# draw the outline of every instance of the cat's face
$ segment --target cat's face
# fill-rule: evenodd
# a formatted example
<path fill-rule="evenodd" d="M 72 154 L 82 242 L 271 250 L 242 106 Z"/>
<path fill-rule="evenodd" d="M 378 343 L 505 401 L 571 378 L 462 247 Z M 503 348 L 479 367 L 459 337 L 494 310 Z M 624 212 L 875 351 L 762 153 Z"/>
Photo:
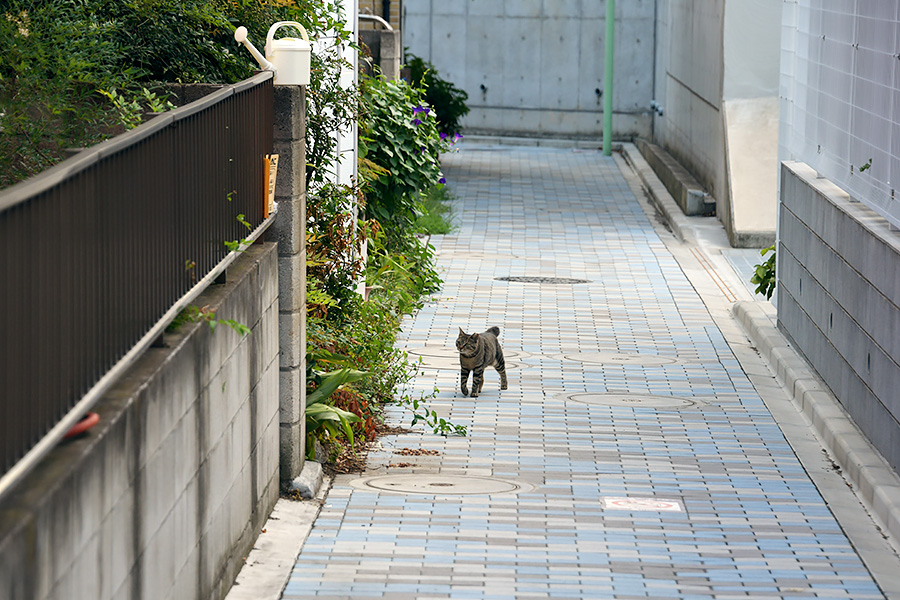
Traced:
<path fill-rule="evenodd" d="M 459 327 L 459 334 L 456 343 L 457 350 L 464 356 L 471 356 L 475 354 L 477 350 L 477 345 L 479 337 L 477 333 L 471 335 L 467 334 Z"/>

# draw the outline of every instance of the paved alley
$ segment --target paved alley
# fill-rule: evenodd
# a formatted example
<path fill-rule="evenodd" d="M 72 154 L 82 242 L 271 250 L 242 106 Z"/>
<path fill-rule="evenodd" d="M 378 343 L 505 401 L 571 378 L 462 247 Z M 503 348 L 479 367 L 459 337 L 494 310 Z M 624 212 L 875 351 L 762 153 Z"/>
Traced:
<path fill-rule="evenodd" d="M 444 158 L 445 174 L 456 197 L 457 232 L 433 238 L 445 284 L 435 300 L 405 322 L 400 342 L 420 365 L 412 395 L 438 393 L 427 405 L 470 431 L 466 437 L 440 437 L 417 425 L 415 433 L 385 437 L 369 456 L 368 473 L 336 477 L 294 569 L 282 598 L 496 599 L 533 598 L 607 599 L 844 598 L 859 600 L 885 597 L 786 438 L 729 342 L 740 334 L 719 322 L 664 240 L 665 230 L 647 214 L 619 159 L 603 157 L 598 150 L 467 146 Z M 479 332 L 498 325 L 510 386 L 501 393 L 498 373 L 488 368 L 481 397 L 462 397 L 455 343 L 459 330 Z M 389 410 L 390 424 L 409 426 L 411 415 L 403 408 Z"/>

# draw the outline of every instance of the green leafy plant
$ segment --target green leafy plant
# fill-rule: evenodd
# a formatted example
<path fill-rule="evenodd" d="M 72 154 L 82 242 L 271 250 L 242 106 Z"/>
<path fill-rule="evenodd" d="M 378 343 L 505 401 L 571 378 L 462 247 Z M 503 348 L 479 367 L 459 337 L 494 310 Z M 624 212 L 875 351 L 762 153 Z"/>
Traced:
<path fill-rule="evenodd" d="M 350 412 L 328 404 L 329 398 L 341 387 L 366 377 L 368 373 L 347 368 L 332 372 L 314 372 L 313 381 L 317 383 L 317 387 L 307 395 L 305 416 L 306 424 L 306 457 L 311 460 L 316 459 L 315 441 L 324 437 L 345 437 L 349 442 L 352 449 L 354 442 L 353 423 L 363 421 L 360 417 Z"/>
<path fill-rule="evenodd" d="M 468 97 L 467 93 L 440 77 L 432 64 L 408 52 L 405 58 L 407 66 L 410 70 L 410 81 L 413 86 L 424 89 L 424 99 L 436 112 L 439 131 L 448 136 L 452 136 L 460 132 L 461 128 L 459 121 L 470 111 L 466 103 Z"/>
<path fill-rule="evenodd" d="M 120 132 L 122 120 L 133 126 L 140 107 L 157 113 L 162 106 L 153 95 L 158 83 L 234 83 L 249 77 L 258 67 L 246 51 L 235 43 L 232 35 L 237 25 L 246 25 L 253 40 L 263 41 L 272 22 L 290 20 L 301 22 L 312 37 L 342 27 L 334 15 L 335 2 L 315 0 L 260 0 L 236 2 L 232 0 L 147 0 L 119 2 L 108 0 L 8 0 L 0 4 L 0 158 L 0 187 L 7 186 L 40 172 L 66 157 L 66 148 L 89 146 Z"/>
<path fill-rule="evenodd" d="M 755 266 L 754 273 L 750 281 L 757 286 L 755 293 L 764 295 L 770 300 L 776 285 L 776 247 L 773 245 L 760 251 L 761 256 L 764 256 L 771 251 L 771 256 L 762 263 Z"/>
<path fill-rule="evenodd" d="M 364 268 L 362 257 L 362 244 L 365 237 L 365 231 L 354 217 L 353 207 L 362 200 L 358 188 L 330 183 L 319 184 L 317 191 L 307 199 L 307 289 L 313 292 L 308 301 L 309 309 L 335 320 L 343 320 L 345 311 L 351 307 L 357 284 Z"/>

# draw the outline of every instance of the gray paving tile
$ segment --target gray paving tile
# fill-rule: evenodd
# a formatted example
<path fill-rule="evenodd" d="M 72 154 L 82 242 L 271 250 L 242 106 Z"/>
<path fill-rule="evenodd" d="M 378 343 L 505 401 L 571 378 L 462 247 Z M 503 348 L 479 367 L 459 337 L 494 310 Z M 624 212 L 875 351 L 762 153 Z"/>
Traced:
<path fill-rule="evenodd" d="M 452 349 L 458 327 L 479 331 L 497 324 L 504 349 L 510 352 L 509 390 L 500 392 L 498 374 L 488 370 L 483 395 L 476 399 L 459 396 L 455 367 L 423 368 L 410 387 L 411 394 L 441 390 L 430 405 L 470 430 L 467 438 L 444 438 L 422 431 L 383 439 L 384 450 L 369 455 L 371 472 L 449 473 L 517 479 L 535 486 L 518 494 L 489 496 L 399 495 L 351 488 L 352 477 L 338 477 L 298 560 L 283 597 L 494 598 L 883 598 L 747 377 L 704 304 L 658 236 L 613 161 L 597 153 L 511 148 L 495 151 L 463 151 L 444 158 L 445 172 L 458 199 L 459 232 L 433 238 L 445 282 L 442 292 L 402 326 L 401 345 Z M 610 392 L 694 399 L 691 407 L 676 409 L 641 404 L 604 406 L 566 400 L 566 394 Z M 677 499 L 684 510 L 673 512 L 605 510 L 603 498 Z M 578 362 L 572 354 L 614 352 L 676 359 L 665 365 Z M 441 452 L 409 469 L 392 469 L 395 448 L 424 447 Z M 506 276 L 578 278 L 589 284 L 557 285 L 501 281 Z M 408 423 L 411 416 L 395 406 L 387 411 L 390 421 Z"/>

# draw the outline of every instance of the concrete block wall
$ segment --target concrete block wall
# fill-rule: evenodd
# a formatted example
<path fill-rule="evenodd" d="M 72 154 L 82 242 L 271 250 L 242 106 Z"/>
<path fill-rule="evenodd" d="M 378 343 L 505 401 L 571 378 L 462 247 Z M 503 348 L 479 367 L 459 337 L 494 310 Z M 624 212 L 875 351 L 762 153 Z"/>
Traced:
<path fill-rule="evenodd" d="M 220 318 L 237 320 L 251 328 L 251 334 L 243 337 L 221 323 L 213 332 L 206 323 L 186 324 L 164 338 L 164 346 L 150 348 L 95 407 L 102 420 L 82 438 L 62 442 L 0 504 L 0 597 L 12 599 L 120 600 L 223 599 L 279 494 L 278 268 L 274 244 L 253 244 L 228 270 L 225 284 L 211 286 L 195 303 L 210 306 Z"/>
<path fill-rule="evenodd" d="M 306 344 L 306 217 L 305 86 L 274 86 L 274 152 L 280 156 L 275 191 L 278 210 L 274 223 L 266 233 L 266 239 L 277 243 L 278 250 L 280 359 L 279 363 L 280 395 L 280 457 L 282 482 L 287 483 L 299 475 L 302 468 L 305 450 Z"/>
<path fill-rule="evenodd" d="M 847 194 L 803 162 L 784 162 L 781 171 L 781 199 L 779 226 L 777 307 L 779 327 L 810 362 L 857 425 L 895 470 L 900 470 L 900 376 L 900 235 L 892 230 L 885 220 L 858 202 L 853 202 Z"/>

